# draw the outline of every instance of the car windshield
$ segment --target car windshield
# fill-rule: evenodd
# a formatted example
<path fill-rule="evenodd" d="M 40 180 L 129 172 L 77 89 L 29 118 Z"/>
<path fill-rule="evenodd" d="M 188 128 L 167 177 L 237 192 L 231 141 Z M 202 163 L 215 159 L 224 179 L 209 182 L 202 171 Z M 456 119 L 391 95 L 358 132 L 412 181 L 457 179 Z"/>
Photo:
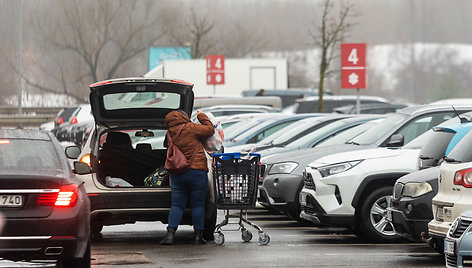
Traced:
<path fill-rule="evenodd" d="M 401 113 L 396 113 L 384 119 L 375 126 L 366 131 L 358 136 L 351 140 L 353 143 L 362 145 L 371 144 L 375 142 L 407 118 L 408 118 L 408 115 Z"/>
<path fill-rule="evenodd" d="M 375 125 L 381 120 L 376 120 L 374 121 L 368 122 L 354 127 L 346 130 L 348 130 L 349 131 L 344 131 L 321 142 L 321 143 L 317 144 L 317 146 L 327 146 L 341 144 L 345 143 L 369 129 Z"/>
<path fill-rule="evenodd" d="M 454 148 L 450 153 L 449 152 L 448 158 L 456 160 L 460 162 L 472 162 L 472 149 L 471 151 L 472 143 L 472 131 L 469 131 Z"/>
<path fill-rule="evenodd" d="M 0 140 L 0 174 L 39 174 L 47 172 L 49 174 L 53 171 L 61 171 L 61 165 L 58 160 L 58 156 L 52 142 L 43 140 L 10 139 L 6 140 Z"/>
<path fill-rule="evenodd" d="M 336 131 L 339 131 L 346 123 L 346 122 L 342 120 L 338 120 L 338 121 L 331 122 L 331 123 L 327 125 L 317 129 L 310 133 L 304 136 L 289 143 L 286 147 L 293 148 L 305 148 L 311 144 L 312 142 L 325 136 Z"/>
<path fill-rule="evenodd" d="M 307 134 L 306 132 L 312 131 L 313 126 L 319 126 L 320 122 L 320 119 L 312 120 L 313 119 L 306 121 L 300 121 L 300 124 L 295 123 L 284 128 L 263 140 L 262 139 L 261 143 L 266 144 L 281 145 L 291 141 L 297 137 L 302 136 Z"/>
<path fill-rule="evenodd" d="M 131 145 L 133 149 L 142 150 L 148 150 L 165 149 L 164 142 L 167 131 L 165 130 L 144 130 L 146 131 L 138 130 L 122 130 L 121 132 L 126 133 L 129 137 L 131 141 Z M 102 148 L 107 139 L 107 133 L 105 133 L 100 140 L 101 141 L 100 145 Z"/>
<path fill-rule="evenodd" d="M 252 120 L 247 120 L 239 122 L 236 123 L 224 129 L 225 139 L 226 140 L 230 140 L 237 136 L 246 130 L 256 126 L 260 124 L 262 120 L 254 119 L 250 119 Z"/>

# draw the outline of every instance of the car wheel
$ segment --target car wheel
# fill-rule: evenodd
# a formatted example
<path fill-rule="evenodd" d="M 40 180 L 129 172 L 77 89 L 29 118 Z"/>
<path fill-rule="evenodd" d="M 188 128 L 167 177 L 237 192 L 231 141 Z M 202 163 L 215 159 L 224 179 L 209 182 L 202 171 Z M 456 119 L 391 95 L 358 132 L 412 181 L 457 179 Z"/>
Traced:
<path fill-rule="evenodd" d="M 387 221 L 387 216 L 386 209 L 390 204 L 391 201 L 392 187 L 384 187 L 373 191 L 367 196 L 360 208 L 360 216 L 359 218 L 360 222 L 359 226 L 363 235 L 370 240 L 374 242 L 392 242 L 397 241 L 401 238 L 396 234 L 392 223 Z"/>
<path fill-rule="evenodd" d="M 212 212 L 212 215 L 209 217 L 205 217 L 204 228 L 203 234 L 203 238 L 208 241 L 213 241 L 214 239 L 214 232 L 216 224 L 217 216 L 217 214 L 216 205 L 215 208 Z"/>
<path fill-rule="evenodd" d="M 90 268 L 91 266 L 91 243 L 89 239 L 83 258 L 66 258 L 62 260 L 62 267 L 65 268 Z"/>

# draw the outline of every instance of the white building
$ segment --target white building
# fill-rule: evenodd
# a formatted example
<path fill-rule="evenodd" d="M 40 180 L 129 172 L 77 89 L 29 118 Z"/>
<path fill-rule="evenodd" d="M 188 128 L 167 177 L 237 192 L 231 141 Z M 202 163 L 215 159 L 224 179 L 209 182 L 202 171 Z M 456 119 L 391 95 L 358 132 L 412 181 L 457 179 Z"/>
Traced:
<path fill-rule="evenodd" d="M 194 83 L 194 88 L 195 96 L 241 96 L 242 90 L 257 89 L 288 89 L 288 80 L 287 59 L 226 59 L 224 64 L 225 68 L 225 85 L 207 85 L 206 80 L 206 59 L 196 59 L 194 60 L 166 60 L 143 76 L 148 77 L 152 77 L 180 79 L 189 82 Z"/>

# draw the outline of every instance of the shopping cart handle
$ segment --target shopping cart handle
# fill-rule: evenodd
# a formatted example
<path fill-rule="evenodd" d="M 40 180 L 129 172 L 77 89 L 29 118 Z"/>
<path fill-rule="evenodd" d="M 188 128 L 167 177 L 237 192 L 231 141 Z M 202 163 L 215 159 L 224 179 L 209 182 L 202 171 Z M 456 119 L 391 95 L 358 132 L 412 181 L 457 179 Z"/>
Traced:
<path fill-rule="evenodd" d="M 225 153 L 213 154 L 213 157 L 218 157 L 230 159 L 231 158 L 241 158 L 241 156 L 252 156 L 261 157 L 261 155 L 257 153 L 250 153 L 238 152 L 234 152 L 232 153 Z"/>

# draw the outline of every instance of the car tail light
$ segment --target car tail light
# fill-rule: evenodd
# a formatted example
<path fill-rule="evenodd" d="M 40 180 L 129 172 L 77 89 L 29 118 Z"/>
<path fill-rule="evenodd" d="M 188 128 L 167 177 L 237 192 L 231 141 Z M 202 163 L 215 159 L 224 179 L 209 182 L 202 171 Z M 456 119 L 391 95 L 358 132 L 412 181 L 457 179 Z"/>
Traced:
<path fill-rule="evenodd" d="M 64 123 L 63 120 L 63 119 L 64 118 L 60 117 L 56 119 L 56 124 L 60 125 Z"/>
<path fill-rule="evenodd" d="M 85 163 L 89 166 L 91 166 L 91 161 L 90 154 L 87 154 L 83 156 L 79 161 Z"/>
<path fill-rule="evenodd" d="M 70 122 L 72 124 L 77 124 L 78 122 L 77 117 L 75 117 L 71 119 Z"/>
<path fill-rule="evenodd" d="M 37 205 L 44 206 L 67 207 L 72 207 L 76 204 L 78 196 L 78 187 L 74 183 L 69 185 L 65 185 L 60 188 L 59 192 L 40 194 L 37 200 Z"/>
<path fill-rule="evenodd" d="M 470 169 L 465 169 L 457 171 L 454 176 L 454 184 L 463 186 L 467 188 L 472 188 L 472 168 L 468 168 Z"/>

